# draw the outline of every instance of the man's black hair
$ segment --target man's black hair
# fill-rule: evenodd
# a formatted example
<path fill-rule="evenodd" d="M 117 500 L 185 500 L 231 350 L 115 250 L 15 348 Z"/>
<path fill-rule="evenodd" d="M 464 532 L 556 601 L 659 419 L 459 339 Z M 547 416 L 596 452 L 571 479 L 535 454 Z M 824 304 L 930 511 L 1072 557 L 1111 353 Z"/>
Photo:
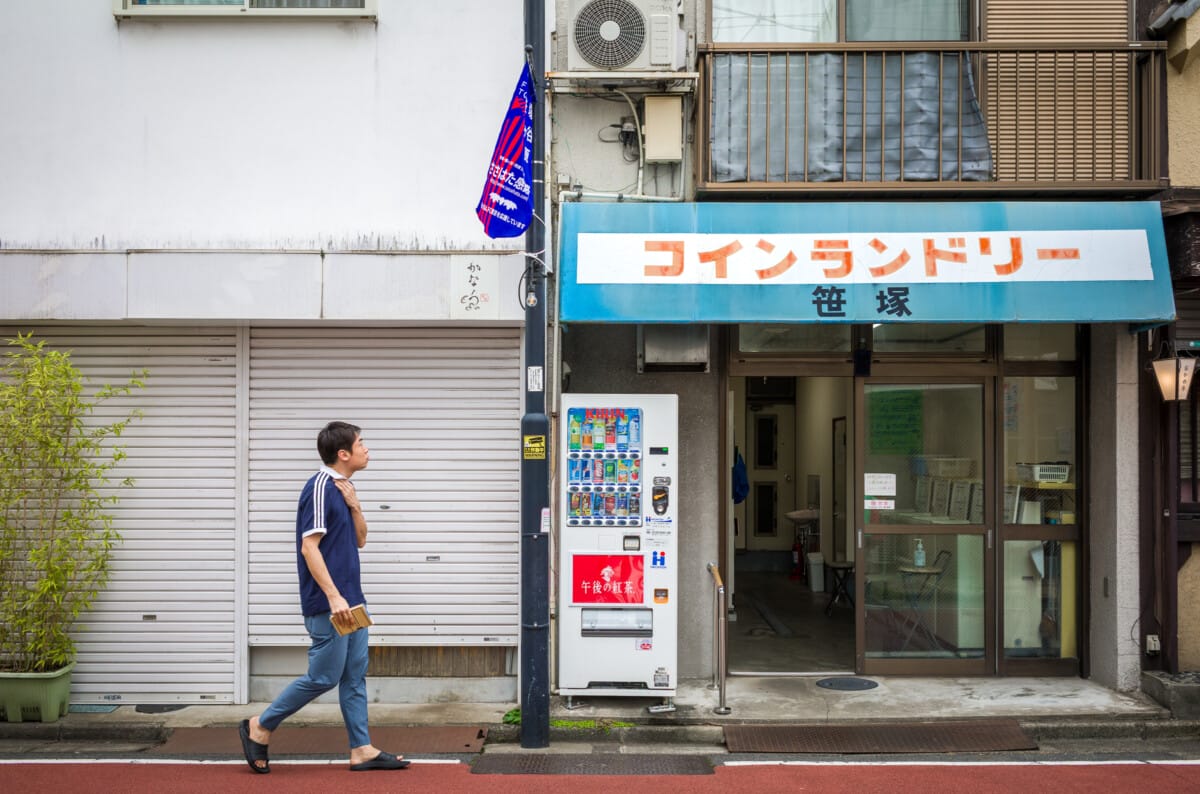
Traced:
<path fill-rule="evenodd" d="M 338 459 L 338 454 L 340 450 L 352 451 L 354 443 L 361 431 L 359 427 L 345 422 L 333 421 L 326 425 L 319 433 L 317 439 L 317 449 L 324 464 L 332 466 Z"/>

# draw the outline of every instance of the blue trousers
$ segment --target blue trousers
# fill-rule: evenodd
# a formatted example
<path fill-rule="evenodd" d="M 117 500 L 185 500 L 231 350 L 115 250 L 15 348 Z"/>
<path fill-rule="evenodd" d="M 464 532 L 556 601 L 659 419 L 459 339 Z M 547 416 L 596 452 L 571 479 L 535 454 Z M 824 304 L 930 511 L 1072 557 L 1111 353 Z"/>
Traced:
<path fill-rule="evenodd" d="M 260 725 L 272 732 L 287 718 L 319 696 L 337 686 L 339 691 L 339 701 L 351 748 L 370 745 L 365 678 L 368 664 L 368 628 L 363 628 L 345 636 L 339 635 L 332 625 L 329 611 L 305 618 L 305 624 L 312 641 L 308 654 L 308 673 L 289 684 L 260 716 Z"/>

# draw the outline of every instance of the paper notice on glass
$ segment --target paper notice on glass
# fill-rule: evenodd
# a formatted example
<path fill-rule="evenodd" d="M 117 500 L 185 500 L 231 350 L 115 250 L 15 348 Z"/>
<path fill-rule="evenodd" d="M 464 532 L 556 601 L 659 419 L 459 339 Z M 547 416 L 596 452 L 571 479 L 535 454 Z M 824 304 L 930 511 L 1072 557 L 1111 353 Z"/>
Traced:
<path fill-rule="evenodd" d="M 866 473 L 864 476 L 864 493 L 875 496 L 896 496 L 896 475 L 893 473 Z"/>
<path fill-rule="evenodd" d="M 864 502 L 864 509 L 871 510 L 895 510 L 895 500 L 891 499 L 866 499 Z"/>

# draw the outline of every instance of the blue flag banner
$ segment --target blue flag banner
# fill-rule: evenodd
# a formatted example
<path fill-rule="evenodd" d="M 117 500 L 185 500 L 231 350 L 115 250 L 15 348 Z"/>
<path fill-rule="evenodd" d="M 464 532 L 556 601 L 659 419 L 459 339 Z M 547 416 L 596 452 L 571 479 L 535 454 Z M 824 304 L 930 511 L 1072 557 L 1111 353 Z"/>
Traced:
<path fill-rule="evenodd" d="M 522 235 L 531 221 L 533 210 L 532 167 L 533 105 L 535 101 L 529 67 L 527 63 L 523 68 L 505 116 L 489 166 L 486 180 L 476 212 L 488 236 L 492 238 L 507 238 Z"/>

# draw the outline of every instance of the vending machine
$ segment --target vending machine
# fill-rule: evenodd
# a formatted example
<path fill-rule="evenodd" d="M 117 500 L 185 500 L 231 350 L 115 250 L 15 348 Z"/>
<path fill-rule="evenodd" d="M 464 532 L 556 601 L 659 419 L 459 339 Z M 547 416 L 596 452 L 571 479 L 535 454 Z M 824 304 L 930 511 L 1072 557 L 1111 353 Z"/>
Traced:
<path fill-rule="evenodd" d="M 560 401 L 560 517 L 558 611 L 558 692 L 569 699 L 578 695 L 663 697 L 663 705 L 650 707 L 654 711 L 672 710 L 678 680 L 677 644 L 678 622 L 677 512 L 678 508 L 678 404 L 677 395 L 563 394 Z"/>

